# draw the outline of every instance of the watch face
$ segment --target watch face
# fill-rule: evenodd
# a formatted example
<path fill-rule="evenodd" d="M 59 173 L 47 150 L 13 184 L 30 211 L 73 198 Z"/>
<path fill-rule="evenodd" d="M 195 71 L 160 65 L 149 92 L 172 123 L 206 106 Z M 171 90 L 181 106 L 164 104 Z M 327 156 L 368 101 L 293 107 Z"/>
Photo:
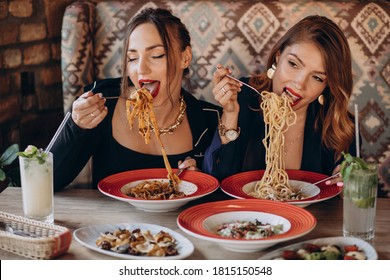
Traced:
<path fill-rule="evenodd" d="M 231 141 L 232 141 L 236 140 L 238 136 L 238 132 L 235 130 L 227 130 L 225 133 L 226 138 Z"/>

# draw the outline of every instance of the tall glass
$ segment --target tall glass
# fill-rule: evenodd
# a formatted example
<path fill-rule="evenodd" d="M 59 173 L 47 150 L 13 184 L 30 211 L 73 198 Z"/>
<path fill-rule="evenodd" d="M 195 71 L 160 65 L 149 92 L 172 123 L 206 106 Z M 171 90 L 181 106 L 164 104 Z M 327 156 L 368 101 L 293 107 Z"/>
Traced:
<path fill-rule="evenodd" d="M 47 157 L 43 163 L 36 158 L 28 158 L 19 156 L 20 170 L 22 193 L 23 207 L 24 215 L 29 218 L 49 223 L 53 223 L 54 219 L 53 187 L 53 154 L 49 152 Z"/>
<path fill-rule="evenodd" d="M 344 182 L 344 188 L 343 195 L 344 193 L 343 212 L 343 235 L 357 237 L 366 240 L 370 240 L 374 237 L 375 229 L 375 222 L 377 194 L 378 180 L 377 165 L 373 163 L 368 163 L 368 170 L 352 170 L 348 180 Z"/>

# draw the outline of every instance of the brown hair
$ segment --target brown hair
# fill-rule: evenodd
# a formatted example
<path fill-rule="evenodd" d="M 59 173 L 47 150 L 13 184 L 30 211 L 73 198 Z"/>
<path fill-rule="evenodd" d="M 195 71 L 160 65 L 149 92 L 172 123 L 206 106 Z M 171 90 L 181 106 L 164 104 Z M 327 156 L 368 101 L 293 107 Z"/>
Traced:
<path fill-rule="evenodd" d="M 187 46 L 191 47 L 191 39 L 188 30 L 178 17 L 174 16 L 171 12 L 165 9 L 157 8 L 155 9 L 151 8 L 147 8 L 142 10 L 139 14 L 135 15 L 128 24 L 125 34 L 123 46 L 122 63 L 122 79 L 121 90 L 122 94 L 128 93 L 127 59 L 127 52 L 129 45 L 130 36 L 134 29 L 138 26 L 145 23 L 153 23 L 156 27 L 160 35 L 164 48 L 167 60 L 167 92 L 172 103 L 173 101 L 170 92 L 170 84 L 171 78 L 175 76 L 177 69 L 175 66 L 175 53 L 178 49 L 175 45 L 177 42 L 181 51 L 185 50 Z M 186 68 L 184 71 L 183 76 L 188 75 L 190 69 Z"/>
<path fill-rule="evenodd" d="M 351 54 L 347 39 L 341 30 L 334 22 L 327 18 L 322 16 L 315 15 L 304 18 L 287 31 L 276 43 L 272 49 L 267 64 L 267 70 L 274 63 L 278 52 L 282 52 L 287 47 L 300 42 L 311 42 L 315 44 L 321 52 L 325 62 L 327 81 L 327 86 L 322 93 L 324 95 L 326 102 L 325 106 L 320 106 L 315 122 L 315 129 L 321 129 L 322 141 L 325 146 L 336 151 L 335 156 L 335 160 L 341 159 L 341 152 L 346 151 L 352 143 L 354 138 L 354 124 L 352 120 L 352 115 L 348 110 L 348 105 L 352 92 L 353 84 Z M 272 91 L 272 81 L 266 77 L 265 73 L 251 79 L 250 83 L 259 89 Z"/>

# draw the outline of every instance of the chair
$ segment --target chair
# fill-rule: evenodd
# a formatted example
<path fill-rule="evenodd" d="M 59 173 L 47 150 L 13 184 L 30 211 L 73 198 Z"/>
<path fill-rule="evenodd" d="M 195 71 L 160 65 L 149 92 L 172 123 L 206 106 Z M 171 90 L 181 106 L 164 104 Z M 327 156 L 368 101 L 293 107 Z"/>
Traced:
<path fill-rule="evenodd" d="M 68 110 L 75 97 L 81 94 L 84 86 L 91 83 L 95 80 L 121 76 L 122 71 L 120 63 L 124 30 L 127 22 L 144 7 L 161 7 L 169 9 L 183 20 L 191 33 L 193 49 L 193 61 L 190 67 L 190 81 L 183 85 L 198 98 L 213 102 L 211 80 L 215 65 L 219 63 L 229 66 L 233 69 L 233 76 L 240 77 L 263 70 L 269 51 L 278 38 L 298 20 L 310 14 L 318 14 L 326 16 L 335 21 L 342 28 L 348 39 L 353 54 L 354 88 L 350 106 L 352 112 L 354 102 L 359 105 L 361 132 L 363 137 L 362 158 L 383 161 L 386 153 L 390 153 L 389 126 L 390 108 L 390 4 L 386 1 L 351 1 L 343 2 L 292 0 L 276 1 L 229 1 L 225 0 L 191 1 L 170 1 L 103 1 L 96 3 L 85 1 L 76 1 L 67 7 L 63 19 L 61 49 L 62 47 L 62 67 L 64 110 Z"/>

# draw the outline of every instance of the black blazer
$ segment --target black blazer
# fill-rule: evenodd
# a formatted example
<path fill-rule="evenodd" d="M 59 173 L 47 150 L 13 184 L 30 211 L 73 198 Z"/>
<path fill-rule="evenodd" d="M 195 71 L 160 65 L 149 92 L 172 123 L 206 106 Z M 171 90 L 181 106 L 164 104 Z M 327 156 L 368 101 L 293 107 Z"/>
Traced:
<path fill-rule="evenodd" d="M 55 190 L 58 190 L 68 185 L 75 178 L 85 165 L 92 155 L 93 161 L 93 186 L 96 187 L 98 182 L 107 176 L 121 172 L 131 170 L 147 168 L 163 168 L 165 167 L 162 155 L 152 155 L 139 153 L 128 149 L 119 144 L 113 137 L 112 132 L 112 118 L 117 99 L 107 99 L 106 104 L 108 108 L 108 114 L 104 120 L 94 129 L 86 130 L 80 128 L 73 122 L 72 118 L 69 119 L 52 149 L 54 157 L 54 180 Z M 213 136 L 218 124 L 218 112 L 221 112 L 221 108 L 210 103 L 197 99 L 182 88 L 182 94 L 187 105 L 186 113 L 189 121 L 193 138 L 193 148 L 182 154 L 168 155 L 169 161 L 172 167 L 177 167 L 178 161 L 190 156 L 197 160 L 197 166 L 201 167 L 206 149 L 210 144 Z M 98 81 L 94 93 L 102 93 L 106 97 L 120 95 L 120 78 L 108 79 Z M 93 85 L 89 85 L 85 89 L 86 92 L 91 89 Z"/>
<path fill-rule="evenodd" d="M 266 168 L 265 159 L 266 150 L 262 142 L 265 136 L 265 125 L 262 112 L 259 107 L 259 95 L 252 90 L 244 86 L 238 96 L 238 101 L 240 105 L 240 109 L 238 121 L 238 125 L 241 129 L 241 133 L 237 140 L 221 146 L 218 131 L 214 136 L 213 142 L 207 152 L 204 162 L 204 171 L 213 175 L 221 180 L 231 175 L 245 171 L 256 170 L 263 170 Z M 326 148 L 321 142 L 321 131 L 316 131 L 314 128 L 315 117 L 320 105 L 316 102 L 312 102 L 309 106 L 305 125 L 303 151 L 301 169 L 307 171 L 330 175 L 339 162 L 335 162 L 334 157 L 334 151 Z M 356 155 L 355 139 L 349 149 L 349 153 Z M 243 81 L 248 83 L 248 78 L 243 79 Z"/>

